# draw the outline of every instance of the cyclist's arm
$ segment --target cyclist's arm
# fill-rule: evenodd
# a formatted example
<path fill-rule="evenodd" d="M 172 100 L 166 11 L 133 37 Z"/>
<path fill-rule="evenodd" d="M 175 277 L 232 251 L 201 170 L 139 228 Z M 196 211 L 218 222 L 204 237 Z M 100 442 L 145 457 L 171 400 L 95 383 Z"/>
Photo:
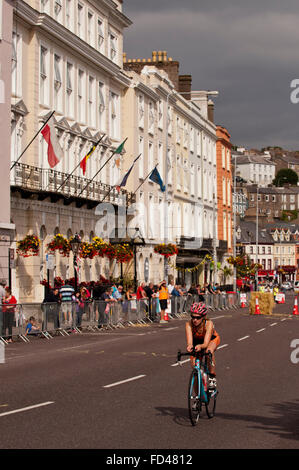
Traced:
<path fill-rule="evenodd" d="M 193 338 L 191 326 L 189 322 L 187 322 L 186 325 L 186 332 L 187 350 L 189 352 L 191 352 L 193 348 Z"/>
<path fill-rule="evenodd" d="M 206 349 L 208 346 L 211 340 L 213 329 L 213 323 L 211 320 L 207 322 L 206 328 L 206 332 L 203 344 L 201 345 L 201 349 Z"/>

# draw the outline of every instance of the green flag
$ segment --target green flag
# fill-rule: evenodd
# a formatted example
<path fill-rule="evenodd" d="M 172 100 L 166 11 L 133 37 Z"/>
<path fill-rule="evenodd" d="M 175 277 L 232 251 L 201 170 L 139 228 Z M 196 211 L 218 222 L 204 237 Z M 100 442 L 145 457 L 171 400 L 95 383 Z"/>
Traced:
<path fill-rule="evenodd" d="M 124 145 L 127 139 L 125 139 L 114 152 L 114 154 L 119 154 L 123 151 Z"/>

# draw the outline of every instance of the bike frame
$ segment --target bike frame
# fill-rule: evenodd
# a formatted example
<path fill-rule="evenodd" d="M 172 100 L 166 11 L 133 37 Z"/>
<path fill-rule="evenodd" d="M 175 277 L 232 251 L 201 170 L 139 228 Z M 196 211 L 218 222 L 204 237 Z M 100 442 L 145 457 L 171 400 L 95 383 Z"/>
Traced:
<path fill-rule="evenodd" d="M 197 398 L 202 400 L 203 403 L 208 403 L 209 399 L 207 393 L 204 388 L 202 376 L 201 364 L 200 360 L 196 357 L 195 365 L 193 371 L 197 371 L 196 372 L 198 376 L 199 387 L 198 394 Z M 193 376 L 189 393 L 191 395 L 193 388 L 194 382 L 194 378 Z M 204 366 L 203 364 L 204 370 L 207 374 L 207 378 L 209 374 L 208 371 L 206 362 L 205 360 Z"/>

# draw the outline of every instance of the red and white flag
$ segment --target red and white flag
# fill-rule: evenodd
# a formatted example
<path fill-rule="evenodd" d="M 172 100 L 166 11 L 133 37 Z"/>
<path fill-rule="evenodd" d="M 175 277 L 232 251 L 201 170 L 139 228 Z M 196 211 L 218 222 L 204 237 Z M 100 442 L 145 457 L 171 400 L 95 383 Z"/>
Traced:
<path fill-rule="evenodd" d="M 52 168 L 56 166 L 60 161 L 63 157 L 63 151 L 59 143 L 56 133 L 53 116 L 48 122 L 44 127 L 41 132 L 48 145 L 48 149 L 47 153 L 49 166 Z"/>

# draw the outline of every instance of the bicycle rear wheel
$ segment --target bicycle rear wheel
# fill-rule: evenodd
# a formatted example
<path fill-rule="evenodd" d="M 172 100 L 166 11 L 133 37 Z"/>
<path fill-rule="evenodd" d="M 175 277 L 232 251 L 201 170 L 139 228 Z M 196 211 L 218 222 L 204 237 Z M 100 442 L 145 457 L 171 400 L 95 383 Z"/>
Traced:
<path fill-rule="evenodd" d="M 195 426 L 199 423 L 198 422 L 202 408 L 202 402 L 199 397 L 200 392 L 200 388 L 198 372 L 195 370 L 193 370 L 190 377 L 188 391 L 188 403 L 189 417 L 192 425 Z"/>
<path fill-rule="evenodd" d="M 219 392 L 215 389 L 216 390 L 209 390 L 207 391 L 208 401 L 209 402 L 205 403 L 206 411 L 208 418 L 212 418 L 215 414 L 216 406 L 216 400 L 218 393 Z"/>

